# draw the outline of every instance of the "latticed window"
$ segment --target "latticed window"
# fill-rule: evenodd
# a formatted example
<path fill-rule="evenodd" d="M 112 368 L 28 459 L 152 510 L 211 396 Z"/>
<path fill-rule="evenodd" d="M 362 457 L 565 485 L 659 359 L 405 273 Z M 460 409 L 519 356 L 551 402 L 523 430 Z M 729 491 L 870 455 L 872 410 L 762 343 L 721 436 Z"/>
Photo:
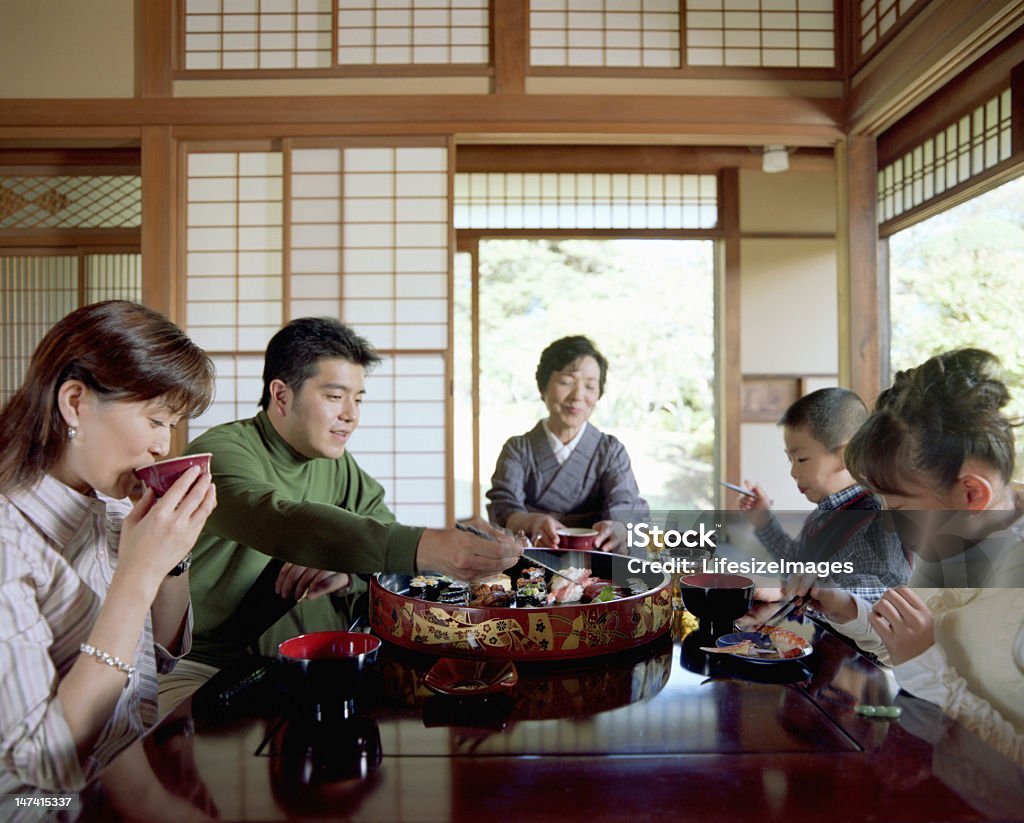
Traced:
<path fill-rule="evenodd" d="M 693 66 L 729 66 L 831 68 L 835 66 L 835 16 L 832 0 L 686 0 L 686 61 Z"/>
<path fill-rule="evenodd" d="M 67 314 L 82 305 L 106 299 L 141 300 L 141 256 L 137 253 L 50 253 L 46 254 L 0 254 L 0 405 L 4 404 L 22 383 L 32 352 L 50 327 Z"/>
<path fill-rule="evenodd" d="M 859 55 L 864 56 L 881 43 L 888 36 L 895 32 L 898 24 L 905 20 L 910 12 L 926 4 L 925 0 L 860 0 L 858 11 L 858 29 L 856 33 Z"/>
<path fill-rule="evenodd" d="M 953 188 L 979 176 L 1011 156 L 1011 90 L 1007 89 L 951 123 L 878 172 L 878 214 L 880 223 L 891 220 L 934 199 Z"/>
<path fill-rule="evenodd" d="M 77 175 L 73 176 L 9 176 L 0 178 L 0 228 L 116 228 L 137 227 L 141 225 L 141 178 L 137 175 Z"/>
<path fill-rule="evenodd" d="M 576 0 L 533 0 L 530 5 L 530 60 L 534 66 L 589 66 L 676 67 L 680 65 L 680 10 L 678 0 L 601 0 L 580 2 Z"/>
<path fill-rule="evenodd" d="M 494 19 L 508 12 L 503 0 L 183 0 L 178 66 L 185 73 L 233 71 L 263 72 L 304 71 L 317 76 L 373 67 L 419 71 L 444 66 L 472 74 L 490 68 Z M 835 0 L 529 0 L 528 71 L 554 73 L 592 68 L 664 71 L 709 67 L 836 70 L 837 29 Z M 911 0 L 863 0 L 859 20 L 861 25 L 860 46 L 866 50 L 882 36 L 894 32 Z"/>
<path fill-rule="evenodd" d="M 597 173 L 460 173 L 455 176 L 455 228 L 542 229 L 702 229 L 717 225 L 717 180 L 714 175 Z"/>
<path fill-rule="evenodd" d="M 46 331 L 63 316 L 81 305 L 105 299 L 141 299 L 141 257 L 138 250 L 138 230 L 141 224 L 141 177 L 134 173 L 105 174 L 99 168 L 95 174 L 36 174 L 0 175 L 0 227 L 8 241 L 0 252 L 0 405 L 21 385 L 32 352 Z M 46 246 L 38 245 L 36 237 L 46 234 Z M 103 236 L 105 246 L 89 236 Z"/>
<path fill-rule="evenodd" d="M 489 0 L 186 0 L 184 18 L 183 65 L 186 70 L 257 70 L 324 69 L 354 66 L 424 65 L 483 65 L 489 62 Z"/>

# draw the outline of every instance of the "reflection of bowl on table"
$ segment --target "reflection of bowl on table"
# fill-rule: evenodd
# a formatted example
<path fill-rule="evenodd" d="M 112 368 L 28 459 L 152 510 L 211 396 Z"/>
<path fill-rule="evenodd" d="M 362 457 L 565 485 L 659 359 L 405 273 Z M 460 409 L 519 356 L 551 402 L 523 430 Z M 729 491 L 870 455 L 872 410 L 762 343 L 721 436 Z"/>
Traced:
<path fill-rule="evenodd" d="M 700 630 L 703 635 L 715 635 L 732 631 L 732 622 L 746 613 L 750 608 L 755 583 L 749 578 L 734 574 L 701 573 L 682 577 L 679 582 L 681 595 L 686 609 L 696 616 L 701 623 Z"/>
<path fill-rule="evenodd" d="M 280 754 L 284 761 L 283 766 L 285 773 L 292 779 L 305 785 L 365 778 L 374 769 L 380 765 L 382 756 L 379 730 L 375 721 L 366 716 L 356 716 L 333 721 L 307 722 L 289 721 L 284 730 Z"/>
<path fill-rule="evenodd" d="M 589 550 L 594 548 L 598 531 L 588 528 L 577 528 L 567 527 L 557 530 L 557 534 L 559 539 L 558 549 L 583 550 Z"/>
<path fill-rule="evenodd" d="M 661 691 L 669 680 L 674 646 L 670 638 L 663 635 L 655 641 L 638 648 L 597 658 L 547 663 L 518 663 L 519 685 L 500 694 L 459 697 L 437 696 L 424 683 L 427 670 L 434 664 L 434 657 L 418 655 L 390 645 L 383 647 L 381 661 L 383 689 L 388 699 L 411 708 L 423 707 L 425 722 L 428 705 L 432 711 L 432 721 L 427 725 L 485 725 L 500 714 L 502 722 L 542 720 L 593 715 L 652 698 Z M 463 706 L 462 713 L 483 715 L 474 722 L 438 719 L 443 709 L 450 714 L 452 706 Z M 482 704 L 497 700 L 513 702 L 515 706 L 503 714 Z M 499 665 L 504 661 L 485 661 L 489 664 Z M 472 665 L 473 661 L 462 660 L 463 664 Z"/>
<path fill-rule="evenodd" d="M 371 627 L 381 638 L 408 649 L 438 655 L 469 658 L 498 658 L 518 660 L 554 660 L 601 655 L 646 644 L 668 631 L 671 623 L 671 596 L 669 575 L 629 566 L 631 558 L 600 552 L 577 552 L 530 550 L 521 562 L 528 567 L 532 558 L 558 569 L 570 567 L 591 569 L 594 576 L 637 591 L 642 583 L 648 590 L 604 602 L 550 604 L 536 607 L 473 607 L 434 601 L 409 596 L 409 575 L 379 574 L 372 579 L 370 590 Z"/>
<path fill-rule="evenodd" d="M 444 657 L 439 660 L 427 674 L 424 680 L 425 685 L 432 690 L 441 694 L 456 696 L 466 696 L 490 694 L 513 688 L 518 682 L 518 672 L 513 662 L 509 660 L 468 660 Z"/>
<path fill-rule="evenodd" d="M 378 726 L 371 718 L 360 716 L 329 721 L 290 720 L 275 735 L 270 760 L 271 788 L 275 798 L 288 813 L 303 816 L 326 816 L 331 819 L 348 818 L 378 786 L 381 774 L 382 750 Z"/>
<path fill-rule="evenodd" d="M 364 673 L 374 665 L 381 640 L 375 636 L 358 632 L 324 631 L 297 636 L 279 644 L 278 651 L 283 685 L 303 708 L 314 707 L 318 716 L 339 715 L 347 718 L 354 711 L 350 701 L 359 694 Z"/>

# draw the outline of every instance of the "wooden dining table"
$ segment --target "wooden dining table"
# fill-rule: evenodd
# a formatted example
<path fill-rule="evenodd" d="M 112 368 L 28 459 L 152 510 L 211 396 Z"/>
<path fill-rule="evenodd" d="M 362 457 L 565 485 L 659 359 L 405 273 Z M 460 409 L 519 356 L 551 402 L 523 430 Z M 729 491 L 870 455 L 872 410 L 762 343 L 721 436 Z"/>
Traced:
<path fill-rule="evenodd" d="M 301 700 L 281 690 L 273 669 L 254 687 L 225 704 L 221 697 L 225 679 L 209 684 L 159 725 L 143 742 L 144 762 L 167 793 L 214 818 L 227 820 L 338 819 L 361 821 L 639 820 L 920 821 L 1012 820 L 1024 816 L 1024 771 L 931 705 L 899 692 L 890 674 L 825 627 L 810 622 L 805 628 L 815 651 L 804 660 L 766 665 L 702 652 L 706 638 L 668 634 L 629 653 L 557 663 L 519 663 L 516 686 L 496 694 L 462 697 L 434 694 L 423 681 L 437 658 L 385 645 L 342 715 L 318 722 Z M 82 820 L 132 819 L 132 807 L 105 790 L 101 782 L 85 793 Z M 899 719 L 869 718 L 854 712 L 857 704 L 900 706 Z"/>

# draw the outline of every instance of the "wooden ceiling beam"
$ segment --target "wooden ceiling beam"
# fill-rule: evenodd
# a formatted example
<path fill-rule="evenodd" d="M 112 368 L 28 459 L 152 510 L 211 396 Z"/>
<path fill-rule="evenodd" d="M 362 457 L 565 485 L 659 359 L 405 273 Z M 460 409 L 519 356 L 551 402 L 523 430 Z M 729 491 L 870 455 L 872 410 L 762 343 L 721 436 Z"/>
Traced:
<path fill-rule="evenodd" d="M 280 134 L 282 127 L 331 126 L 338 134 L 379 132 L 391 134 L 514 132 L 537 133 L 590 132 L 608 134 L 673 134 L 681 132 L 713 136 L 755 134 L 777 137 L 783 143 L 788 135 L 833 142 L 841 138 L 842 103 L 839 99 L 767 97 L 701 97 L 553 95 L 452 95 L 418 96 L 385 96 L 246 98 L 0 100 L 0 138 L 8 128 L 115 127 L 157 125 L 214 127 L 219 130 L 236 126 L 247 128 L 271 127 Z"/>
<path fill-rule="evenodd" d="M 136 148 L 94 149 L 81 149 L 66 147 L 47 148 L 0 148 L 0 167 L 5 175 L 51 173 L 58 174 L 138 174 L 141 165 L 140 150 Z"/>
<path fill-rule="evenodd" d="M 745 147 L 685 146 L 521 145 L 486 145 L 471 144 L 456 146 L 456 167 L 459 172 L 556 172 L 579 173 L 609 172 L 626 173 L 665 173 L 669 171 L 688 173 L 714 173 L 723 168 L 735 167 L 756 170 L 761 168 L 762 156 Z M 834 165 L 833 150 L 828 148 L 802 148 L 790 155 L 790 166 L 792 170 L 830 172 Z"/>

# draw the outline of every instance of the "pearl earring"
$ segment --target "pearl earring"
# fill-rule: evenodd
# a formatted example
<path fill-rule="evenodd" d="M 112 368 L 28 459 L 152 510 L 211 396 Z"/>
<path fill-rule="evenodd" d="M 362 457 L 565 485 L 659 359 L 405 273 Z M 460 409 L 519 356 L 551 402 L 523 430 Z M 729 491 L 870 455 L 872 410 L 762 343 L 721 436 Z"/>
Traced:
<path fill-rule="evenodd" d="M 77 428 L 69 425 L 67 433 L 68 440 L 72 440 L 76 437 L 77 433 Z"/>

